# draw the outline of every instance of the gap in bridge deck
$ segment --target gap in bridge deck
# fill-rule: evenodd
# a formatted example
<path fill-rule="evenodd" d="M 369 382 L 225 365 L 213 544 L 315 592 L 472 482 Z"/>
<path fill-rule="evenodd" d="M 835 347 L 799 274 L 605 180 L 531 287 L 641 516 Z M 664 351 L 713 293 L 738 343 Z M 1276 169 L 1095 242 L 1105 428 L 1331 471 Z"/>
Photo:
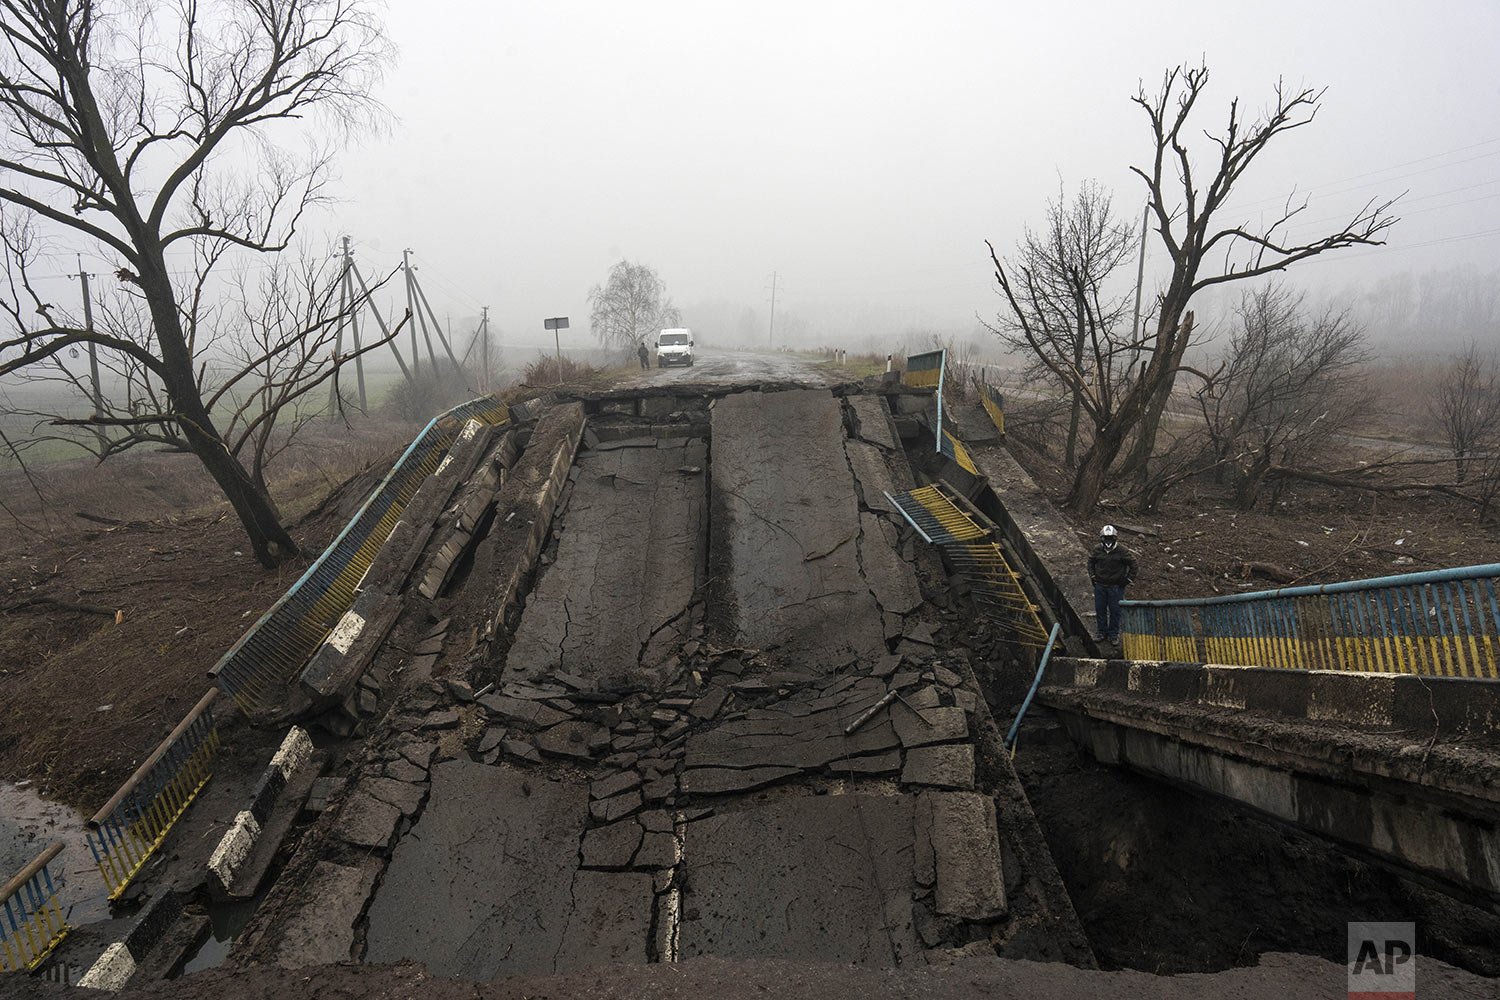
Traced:
<path fill-rule="evenodd" d="M 573 482 L 509 648 L 497 688 L 475 707 L 489 727 L 472 747 L 475 758 L 436 764 L 426 809 L 399 841 L 369 912 L 365 961 L 420 960 L 434 973 L 472 979 L 705 955 L 834 961 L 886 966 L 921 960 L 925 951 L 985 937 L 1008 913 L 994 803 L 977 785 L 977 738 L 968 719 L 978 700 L 935 647 L 913 566 L 901 555 L 882 492 L 908 486 L 909 472 L 880 399 L 847 403 L 825 389 L 735 393 L 716 399 L 703 437 L 621 437 L 665 430 L 607 410 L 572 469 Z M 851 737 L 843 728 L 879 702 L 878 714 Z M 908 704 L 881 701 L 898 687 Z"/>

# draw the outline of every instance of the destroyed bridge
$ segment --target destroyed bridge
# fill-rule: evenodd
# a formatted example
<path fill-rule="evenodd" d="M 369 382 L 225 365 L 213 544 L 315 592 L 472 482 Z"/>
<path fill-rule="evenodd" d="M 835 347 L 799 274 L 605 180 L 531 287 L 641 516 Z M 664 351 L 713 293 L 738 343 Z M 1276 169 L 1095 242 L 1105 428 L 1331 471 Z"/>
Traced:
<path fill-rule="evenodd" d="M 712 957 L 910 966 L 975 952 L 1092 968 L 1091 947 L 1010 760 L 1018 710 L 1044 705 L 1097 760 L 1233 801 L 1492 911 L 1500 899 L 1500 787 L 1496 781 L 1496 566 L 1216 599 L 1127 605 L 1123 658 L 1101 659 L 1090 641 L 1092 600 L 1080 541 L 1004 447 L 1004 399 L 982 385 L 958 400 L 940 353 L 912 358 L 905 372 L 844 384 L 788 359 L 709 355 L 680 376 L 654 372 L 611 392 L 558 392 L 511 406 L 481 398 L 434 419 L 405 452 L 329 549 L 216 666 L 205 697 L 92 821 L 84 842 L 58 842 L 9 883 L 1 932 L 7 970 L 70 968 L 92 985 L 131 988 L 218 961 L 236 969 L 414 961 L 436 976 L 470 980 Z M 101 878 L 91 889 L 115 902 L 113 919 L 71 928 L 52 866 L 61 851 L 87 851 Z M 210 910 L 229 901 L 243 914 L 231 935 L 210 935 Z"/>

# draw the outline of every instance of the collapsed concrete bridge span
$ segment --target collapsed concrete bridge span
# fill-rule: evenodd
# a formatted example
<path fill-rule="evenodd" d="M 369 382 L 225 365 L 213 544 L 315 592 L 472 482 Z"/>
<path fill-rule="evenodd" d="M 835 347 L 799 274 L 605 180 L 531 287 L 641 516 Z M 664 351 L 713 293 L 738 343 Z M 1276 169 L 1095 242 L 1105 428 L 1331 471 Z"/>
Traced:
<path fill-rule="evenodd" d="M 369 748 L 262 907 L 232 960 L 295 967 L 315 960 L 422 961 L 433 973 L 477 979 L 709 956 L 850 962 L 879 966 L 918 964 L 972 945 L 1014 956 L 1092 964 L 1091 953 L 1004 754 L 965 652 L 936 642 L 941 610 L 923 597 L 946 587 L 942 567 L 914 539 L 883 497 L 913 484 L 885 399 L 824 388 L 744 386 L 601 395 L 545 409 L 494 502 L 493 527 L 434 602 L 411 601 L 404 614 L 425 653 L 386 715 L 372 719 Z"/>

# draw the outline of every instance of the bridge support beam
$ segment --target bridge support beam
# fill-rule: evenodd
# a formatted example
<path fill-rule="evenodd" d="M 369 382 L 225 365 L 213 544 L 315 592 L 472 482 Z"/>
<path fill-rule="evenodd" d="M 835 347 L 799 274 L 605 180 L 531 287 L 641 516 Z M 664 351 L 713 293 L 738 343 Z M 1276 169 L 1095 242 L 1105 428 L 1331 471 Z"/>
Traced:
<path fill-rule="evenodd" d="M 1500 909 L 1500 756 L 1495 753 L 1492 736 L 1454 730 L 1431 733 L 1388 725 L 1357 725 L 1200 701 L 1190 693 L 1218 688 L 1200 668 L 1177 664 L 1069 661 L 1042 687 L 1037 700 L 1056 711 L 1073 740 L 1103 763 L 1122 766 L 1194 790 L 1230 799 L 1267 816 L 1344 844 L 1471 903 Z M 1436 691 L 1430 705 L 1445 700 Z M 1351 683 L 1372 679 L 1350 675 Z"/>

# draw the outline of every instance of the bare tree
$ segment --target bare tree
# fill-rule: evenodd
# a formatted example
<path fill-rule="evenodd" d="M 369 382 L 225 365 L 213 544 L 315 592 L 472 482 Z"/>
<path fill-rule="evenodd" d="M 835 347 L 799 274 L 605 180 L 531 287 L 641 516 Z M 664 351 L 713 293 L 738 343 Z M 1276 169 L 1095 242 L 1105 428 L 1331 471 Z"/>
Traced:
<path fill-rule="evenodd" d="M 1104 288 L 1110 277 L 1128 259 L 1134 239 L 1129 227 L 1114 218 L 1111 196 L 1094 182 L 1085 182 L 1070 203 L 1063 193 L 1048 203 L 1046 225 L 1040 233 L 1028 228 L 1007 268 L 989 246 L 996 277 L 1009 309 L 996 326 L 985 326 L 1032 359 L 1032 371 L 1061 386 L 1071 397 L 1064 461 L 1069 468 L 1074 468 L 1081 414 L 1086 412 L 1095 430 L 1110 423 L 1117 398 L 1129 373 L 1127 351 L 1133 346 L 1131 332 L 1120 328 L 1128 303 L 1124 295 L 1110 295 Z"/>
<path fill-rule="evenodd" d="M 265 271 L 240 273 L 228 307 L 207 304 L 203 289 L 216 263 L 211 253 L 199 262 L 191 294 L 185 297 L 186 328 L 192 331 L 197 393 L 221 425 L 223 446 L 269 499 L 266 469 L 313 420 L 329 417 L 329 401 L 318 390 L 338 378 L 345 365 L 390 343 L 404 329 L 405 319 L 388 333 L 339 354 L 339 326 L 369 301 L 362 294 L 336 308 L 337 266 L 330 256 L 293 261 L 277 257 Z M 138 351 L 98 350 L 99 393 L 74 347 L 17 371 L 13 377 L 25 384 L 50 388 L 48 409 L 7 407 L 10 414 L 35 420 L 35 431 L 20 447 L 24 449 L 48 442 L 67 442 L 103 460 L 144 444 L 190 453 L 192 447 L 157 371 L 140 357 L 157 355 L 156 332 L 143 296 L 132 286 L 123 286 L 99 302 L 95 329 L 99 335 L 137 346 Z M 5 283 L 0 308 L 18 326 L 25 324 L 21 305 L 26 302 L 26 257 L 15 240 L 6 238 Z M 343 393 L 334 394 L 341 408 Z"/>
<path fill-rule="evenodd" d="M 1146 184 L 1154 227 L 1171 262 L 1171 273 L 1158 299 L 1155 328 L 1143 346 L 1150 352 L 1143 368 L 1118 396 L 1109 419 L 1100 426 L 1075 475 L 1071 505 L 1077 512 L 1091 512 L 1130 433 L 1137 432 L 1137 442 L 1124 471 L 1137 471 L 1150 457 L 1159 424 L 1193 335 L 1189 304 L 1196 293 L 1212 285 L 1269 274 L 1328 251 L 1356 245 L 1378 244 L 1396 220 L 1390 213 L 1391 201 L 1369 201 L 1333 233 L 1307 238 L 1290 236 L 1290 227 L 1307 206 L 1307 199 L 1287 200 L 1275 221 L 1260 227 L 1245 221 L 1221 222 L 1230 195 L 1260 154 L 1276 138 L 1313 121 L 1324 91 L 1275 86 L 1273 104 L 1259 120 L 1244 121 L 1237 100 L 1231 101 L 1225 130 L 1208 138 L 1216 150 L 1207 173 L 1199 169 L 1186 144 L 1190 118 L 1209 79 L 1208 67 L 1170 69 L 1154 96 L 1141 88 L 1133 100 L 1147 115 L 1153 139 L 1153 157 L 1146 167 L 1130 167 Z M 1204 271 L 1211 257 L 1221 262 Z"/>
<path fill-rule="evenodd" d="M 662 329 L 679 325 L 681 321 L 679 312 L 667 296 L 664 283 L 650 266 L 622 260 L 611 267 L 605 285 L 594 285 L 589 294 L 591 330 L 601 345 L 628 350 Z"/>
<path fill-rule="evenodd" d="M 1234 470 L 1236 503 L 1244 510 L 1254 506 L 1272 468 L 1300 468 L 1348 427 L 1365 407 L 1360 369 L 1368 359 L 1362 329 L 1345 313 L 1331 310 L 1312 318 L 1305 313 L 1302 298 L 1275 282 L 1245 293 L 1237 310 L 1238 321 L 1222 365 L 1197 395 L 1211 444 L 1214 464 Z"/>
<path fill-rule="evenodd" d="M 1494 357 L 1481 354 L 1476 343 L 1471 343 L 1465 353 L 1453 358 L 1429 409 L 1454 457 L 1456 483 L 1464 484 L 1472 460 L 1481 452 L 1495 447 L 1500 425 L 1500 374 Z"/>
<path fill-rule="evenodd" d="M 117 278 L 135 287 L 150 317 L 150 338 L 123 338 L 68 322 L 24 285 L 42 324 L 19 323 L 14 335 L 0 342 L 0 375 L 19 371 L 90 343 L 150 372 L 163 397 L 151 416 L 94 417 L 93 427 L 160 427 L 163 412 L 187 448 L 203 463 L 240 517 L 259 562 L 271 567 L 298 552 L 266 492 L 233 456 L 205 400 L 195 370 L 194 300 L 207 284 L 177 287 L 167 253 L 190 246 L 199 259 L 222 259 L 222 248 L 269 254 L 286 248 L 308 208 L 323 199 L 332 145 L 295 158 L 268 142 L 273 125 L 317 115 L 335 129 L 360 123 L 378 112 L 369 87 L 385 66 L 388 50 L 380 25 L 359 0 L 223 0 L 208 10 L 194 0 L 158 5 L 119 0 L 0 0 L 0 111 L 8 136 L 0 150 L 0 202 L 36 222 L 84 238 L 121 262 Z"/>

